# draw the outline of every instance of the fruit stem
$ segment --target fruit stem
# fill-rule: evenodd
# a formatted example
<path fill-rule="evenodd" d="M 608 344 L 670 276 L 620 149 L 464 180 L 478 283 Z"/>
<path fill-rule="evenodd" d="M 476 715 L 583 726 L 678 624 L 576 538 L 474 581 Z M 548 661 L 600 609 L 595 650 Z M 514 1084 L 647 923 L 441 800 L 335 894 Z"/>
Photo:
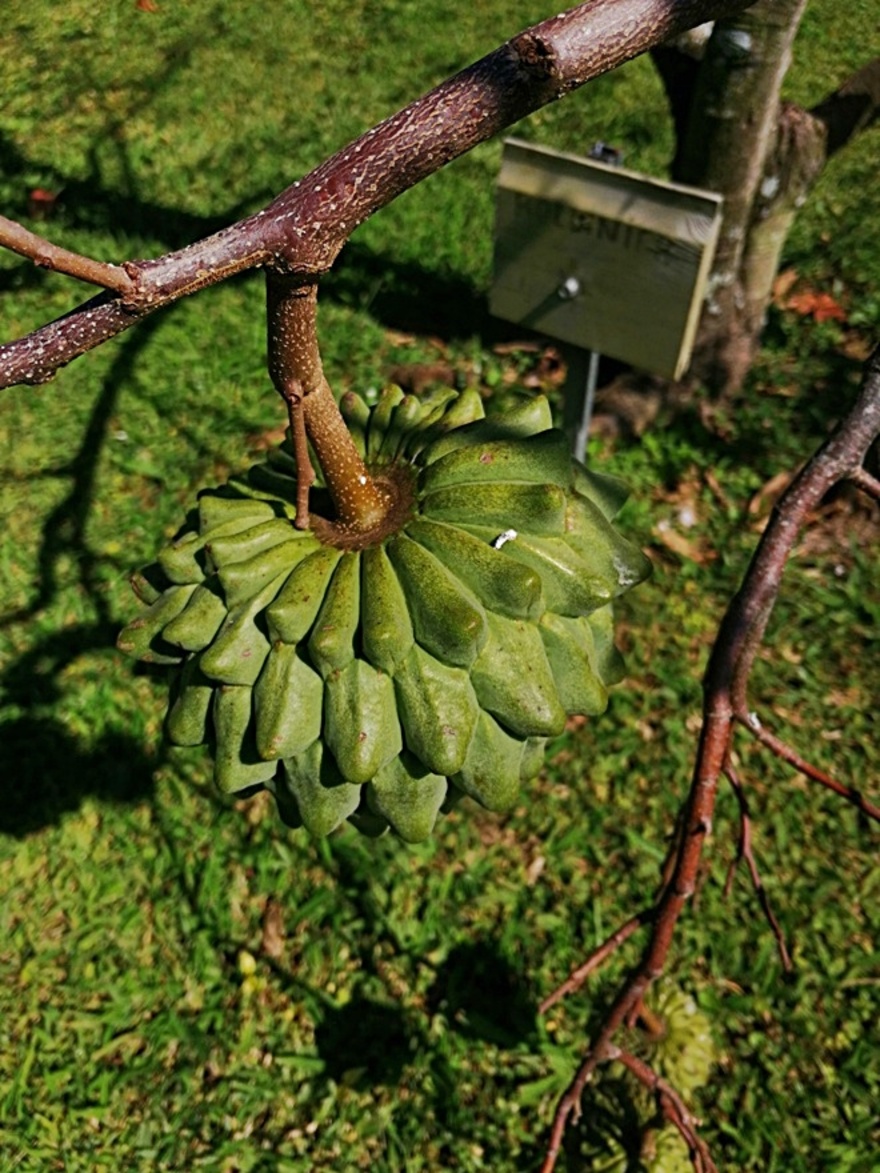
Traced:
<path fill-rule="evenodd" d="M 381 522 L 393 504 L 370 476 L 341 415 L 323 371 L 316 331 L 317 303 L 317 283 L 304 283 L 298 278 L 267 271 L 268 366 L 273 383 L 287 404 L 299 476 L 296 523 L 298 528 L 308 528 L 308 489 L 315 475 L 308 458 L 306 438 L 310 441 L 342 526 L 357 532 L 371 530 Z"/>

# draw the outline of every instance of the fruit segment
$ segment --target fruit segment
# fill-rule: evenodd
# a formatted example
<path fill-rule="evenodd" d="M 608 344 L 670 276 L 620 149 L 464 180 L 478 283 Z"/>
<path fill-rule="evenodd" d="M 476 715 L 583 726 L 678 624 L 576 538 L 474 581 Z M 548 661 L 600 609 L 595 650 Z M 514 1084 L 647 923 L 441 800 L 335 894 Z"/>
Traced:
<path fill-rule="evenodd" d="M 360 620 L 360 554 L 348 553 L 342 555 L 335 569 L 308 641 L 308 653 L 311 661 L 323 677 L 348 665 L 354 658 L 354 641 Z"/>
<path fill-rule="evenodd" d="M 512 529 L 532 535 L 559 535 L 565 531 L 566 492 L 556 484 L 507 484 L 489 483 L 476 489 L 472 484 L 442 489 L 426 494 L 422 501 L 422 513 L 428 518 L 467 525 L 494 527 L 497 532 Z"/>
<path fill-rule="evenodd" d="M 404 534 L 390 542 L 388 550 L 405 592 L 416 639 L 423 648 L 444 662 L 453 666 L 470 667 L 486 640 L 486 611 L 472 593 L 427 550 Z"/>
<path fill-rule="evenodd" d="M 213 708 L 213 725 L 216 739 L 215 754 L 215 782 L 222 793 L 233 793 L 261 785 L 274 776 L 278 762 L 265 762 L 257 755 L 252 722 L 253 690 L 248 686 L 222 685 L 214 691 Z"/>
<path fill-rule="evenodd" d="M 489 638 L 470 675 L 481 706 L 499 719 L 510 731 L 522 737 L 533 735 L 555 735 L 563 730 L 566 713 L 560 701 L 539 631 L 533 624 L 489 614 Z"/>
<path fill-rule="evenodd" d="M 486 712 L 481 712 L 466 759 L 461 769 L 451 780 L 456 786 L 489 810 L 499 812 L 510 810 L 518 799 L 521 777 L 522 742 L 504 731 L 498 723 Z"/>
<path fill-rule="evenodd" d="M 347 781 L 359 783 L 367 782 L 381 766 L 401 752 L 402 740 L 391 678 L 375 669 L 364 660 L 353 660 L 344 668 L 332 673 L 325 682 L 323 737 Z"/>
<path fill-rule="evenodd" d="M 285 758 L 302 752 L 319 738 L 321 730 L 324 685 L 321 677 L 304 659 L 296 645 L 279 642 L 272 647 L 255 686 L 254 695 L 256 722 L 256 747 L 258 755 L 265 760 Z"/>
<path fill-rule="evenodd" d="M 276 792 L 286 791 L 288 800 L 292 800 L 298 817 L 309 832 L 316 836 L 323 836 L 331 833 L 356 810 L 361 800 L 361 787 L 345 781 L 331 757 L 319 740 L 304 752 L 283 761 L 281 778 L 275 782 Z M 285 813 L 285 807 L 279 802 L 280 809 Z"/>
<path fill-rule="evenodd" d="M 475 594 L 486 608 L 510 617 L 537 620 L 545 609 L 541 578 L 537 572 L 506 557 L 488 541 L 473 536 L 458 527 L 419 518 L 408 525 L 406 533 L 439 558 L 450 571 Z"/>
<path fill-rule="evenodd" d="M 367 660 L 382 671 L 392 673 L 408 656 L 414 644 L 414 635 L 405 594 L 383 545 L 365 549 L 362 556 L 361 591 L 361 633 L 363 652 Z"/>
<path fill-rule="evenodd" d="M 266 612 L 268 630 L 272 639 L 295 644 L 304 639 L 312 627 L 322 603 L 333 572 L 341 556 L 341 552 L 330 547 L 322 546 L 296 566 Z"/>
<path fill-rule="evenodd" d="M 443 776 L 429 772 L 419 762 L 408 755 L 400 755 L 380 769 L 366 787 L 366 800 L 370 809 L 390 824 L 401 838 L 410 843 L 421 842 L 430 836 L 448 789 L 447 779 Z"/>
<path fill-rule="evenodd" d="M 407 747 L 432 770 L 447 775 L 458 770 L 465 758 L 479 712 L 479 705 L 468 672 L 444 664 L 416 645 L 394 676 L 395 690 Z"/>

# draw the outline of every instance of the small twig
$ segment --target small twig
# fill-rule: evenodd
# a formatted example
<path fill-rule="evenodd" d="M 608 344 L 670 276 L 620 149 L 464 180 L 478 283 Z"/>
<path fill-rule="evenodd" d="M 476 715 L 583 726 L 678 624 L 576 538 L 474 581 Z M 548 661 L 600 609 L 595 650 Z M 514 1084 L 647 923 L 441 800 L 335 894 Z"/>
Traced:
<path fill-rule="evenodd" d="M 738 711 L 735 715 L 737 720 L 748 729 L 757 740 L 768 748 L 780 759 L 791 765 L 808 778 L 819 783 L 845 799 L 869 818 L 880 821 L 880 808 L 868 800 L 858 789 L 848 786 L 806 761 L 789 745 L 765 728 L 755 714 Z"/>
<path fill-rule="evenodd" d="M 311 486 L 315 480 L 315 473 L 310 458 L 305 423 L 305 416 L 302 389 L 300 384 L 296 384 L 295 388 L 285 393 L 291 432 L 291 438 L 297 466 L 297 483 L 295 527 L 302 530 L 308 530 L 310 522 L 309 495 Z"/>
<path fill-rule="evenodd" d="M 793 967 L 791 957 L 786 945 L 782 929 L 773 911 L 752 849 L 751 822 L 749 807 L 744 788 L 733 765 L 728 760 L 724 772 L 734 791 L 740 808 L 740 833 L 737 852 L 729 867 L 724 889 L 725 898 L 729 895 L 738 865 L 745 860 L 752 880 L 752 884 L 763 912 L 775 938 L 782 965 L 786 972 L 791 972 Z"/>
<path fill-rule="evenodd" d="M 655 913 L 652 908 L 640 912 L 622 925 L 589 955 L 587 959 L 570 974 L 568 978 L 546 997 L 539 1005 L 539 1014 L 544 1014 L 563 998 L 579 989 L 589 975 L 597 969 L 612 953 L 641 927 L 650 921 Z"/>
<path fill-rule="evenodd" d="M 17 254 L 32 260 L 37 266 L 65 274 L 86 282 L 118 293 L 124 298 L 134 292 L 134 282 L 124 268 L 86 257 L 54 244 L 12 220 L 0 215 L 0 245 Z"/>
<path fill-rule="evenodd" d="M 686 1107 L 679 1093 L 666 1081 L 657 1075 L 648 1064 L 625 1050 L 613 1048 L 607 1057 L 622 1063 L 657 1099 L 659 1107 L 667 1121 L 677 1129 L 688 1148 L 691 1160 L 698 1173 L 718 1173 L 707 1146 L 696 1131 L 696 1123 Z"/>
<path fill-rule="evenodd" d="M 851 474 L 850 479 L 856 486 L 876 500 L 880 501 L 880 480 L 879 480 L 862 467 L 857 469 Z"/>

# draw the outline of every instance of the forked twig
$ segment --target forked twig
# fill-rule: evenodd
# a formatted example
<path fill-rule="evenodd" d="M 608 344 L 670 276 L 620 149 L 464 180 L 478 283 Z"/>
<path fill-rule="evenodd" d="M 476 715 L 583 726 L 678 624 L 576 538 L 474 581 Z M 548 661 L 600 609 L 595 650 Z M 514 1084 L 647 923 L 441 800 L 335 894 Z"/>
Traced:
<path fill-rule="evenodd" d="M 707 1146 L 697 1133 L 697 1123 L 691 1115 L 678 1092 L 665 1080 L 656 1074 L 648 1064 L 629 1052 L 615 1047 L 610 1050 L 609 1060 L 619 1060 L 657 1099 L 658 1105 L 666 1120 L 677 1129 L 688 1148 L 693 1164 L 698 1173 L 718 1173 Z"/>
<path fill-rule="evenodd" d="M 571 973 L 568 978 L 546 997 L 540 1004 L 538 1010 L 540 1014 L 546 1013 L 549 1009 L 568 995 L 576 991 L 593 972 L 597 969 L 628 939 L 640 928 L 652 919 L 653 908 L 642 911 L 623 924 L 589 955 L 586 960 Z"/>

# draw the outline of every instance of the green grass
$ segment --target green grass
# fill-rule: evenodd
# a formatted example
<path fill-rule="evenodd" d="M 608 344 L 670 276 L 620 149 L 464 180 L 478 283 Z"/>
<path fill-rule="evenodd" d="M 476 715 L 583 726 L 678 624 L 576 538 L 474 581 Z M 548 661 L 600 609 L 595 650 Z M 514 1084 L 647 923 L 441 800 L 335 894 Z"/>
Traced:
<path fill-rule="evenodd" d="M 536 1169 L 556 1097 L 632 952 L 542 1021 L 536 1003 L 652 890 L 692 764 L 702 668 L 719 618 L 756 542 L 760 520 L 747 506 L 770 477 L 801 462 L 852 398 L 859 374 L 848 333 L 773 310 L 761 362 L 718 438 L 694 407 L 637 441 L 596 444 L 590 459 L 633 483 L 623 528 L 652 548 L 657 572 L 620 610 L 629 673 L 606 714 L 552 744 L 545 773 L 507 818 L 468 809 L 445 819 L 430 843 L 413 849 L 344 831 L 321 843 L 284 830 L 267 803 L 221 803 L 202 752 L 164 751 L 159 740 L 166 683 L 114 652 L 115 631 L 135 610 L 126 577 L 174 531 L 197 488 L 243 466 L 283 417 L 264 371 L 263 285 L 257 276 L 231 282 L 167 311 L 63 371 L 51 385 L 6 391 L 0 426 L 0 788 L 0 1169 L 374 1170 L 378 1173 Z M 0 203 L 23 219 L 32 187 L 59 192 L 56 215 L 43 227 L 55 240 L 109 260 L 160 254 L 256 206 L 364 128 L 547 11 L 538 4 L 286 3 L 104 5 L 7 0 L 4 12 Z M 744 877 L 725 901 L 720 890 L 735 841 L 735 803 L 722 795 L 708 875 L 676 938 L 673 973 L 711 1015 L 721 1061 L 696 1106 L 722 1169 L 868 1173 L 876 1164 L 879 871 L 874 830 L 742 738 L 736 747 L 754 806 L 756 845 L 769 894 L 795 952 L 796 972 L 787 979 Z M 452 165 L 363 226 L 325 286 L 320 322 L 327 367 L 336 388 L 378 388 L 393 363 L 449 360 L 461 380 L 502 389 L 531 358 L 493 354 L 499 331 L 487 318 L 493 191 L 501 147 L 493 142 Z M 873 712 L 880 685 L 876 520 L 846 499 L 828 505 L 793 563 L 753 681 L 753 706 L 822 767 L 875 792 L 879 758 Z M 880 248 L 865 215 L 880 148 L 875 130 L 836 159 L 800 219 L 785 258 L 843 299 L 864 340 L 879 318 Z M 516 134 L 577 151 L 599 138 L 623 146 L 629 165 L 659 174 L 672 146 L 659 85 L 641 60 L 530 119 Z M 809 104 L 862 59 L 874 24 L 870 8 L 813 1 L 798 46 L 789 95 Z M 0 259 L 2 336 L 11 338 L 75 303 L 73 284 L 6 256 Z M 664 522 L 711 556 L 695 562 L 663 546 Z M 563 1167 L 579 1170 L 583 1127 Z M 697 524 L 681 528 L 685 503 Z"/>

